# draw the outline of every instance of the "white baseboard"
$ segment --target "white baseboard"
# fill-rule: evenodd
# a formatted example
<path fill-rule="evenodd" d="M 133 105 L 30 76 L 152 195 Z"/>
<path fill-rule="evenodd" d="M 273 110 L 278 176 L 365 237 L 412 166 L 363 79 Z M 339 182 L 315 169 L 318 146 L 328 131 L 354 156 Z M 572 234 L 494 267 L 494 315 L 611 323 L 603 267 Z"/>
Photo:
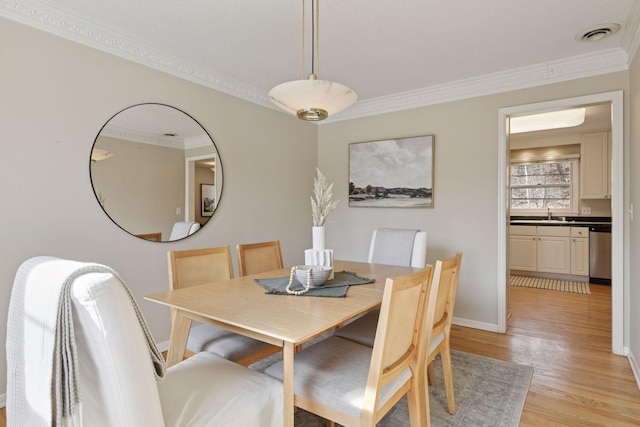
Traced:
<path fill-rule="evenodd" d="M 466 327 L 493 332 L 498 332 L 498 324 L 493 324 L 481 322 L 476 321 L 462 318 L 459 318 L 454 316 L 451 323 L 460 326 Z"/>
<path fill-rule="evenodd" d="M 633 354 L 628 348 L 626 352 L 626 353 L 633 373 L 635 378 L 638 389 L 640 389 L 640 368 L 638 365 L 637 360 Z"/>

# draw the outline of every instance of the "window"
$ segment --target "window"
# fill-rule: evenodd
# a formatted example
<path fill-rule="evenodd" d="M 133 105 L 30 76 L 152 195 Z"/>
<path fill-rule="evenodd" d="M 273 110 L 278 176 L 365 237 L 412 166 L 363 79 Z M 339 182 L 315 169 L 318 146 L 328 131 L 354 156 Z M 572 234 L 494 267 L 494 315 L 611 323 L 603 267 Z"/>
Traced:
<path fill-rule="evenodd" d="M 549 209 L 553 214 L 570 213 L 576 213 L 578 196 L 578 163 L 576 159 L 568 160 L 536 162 L 511 163 L 511 206 L 512 214 L 547 214 Z"/>

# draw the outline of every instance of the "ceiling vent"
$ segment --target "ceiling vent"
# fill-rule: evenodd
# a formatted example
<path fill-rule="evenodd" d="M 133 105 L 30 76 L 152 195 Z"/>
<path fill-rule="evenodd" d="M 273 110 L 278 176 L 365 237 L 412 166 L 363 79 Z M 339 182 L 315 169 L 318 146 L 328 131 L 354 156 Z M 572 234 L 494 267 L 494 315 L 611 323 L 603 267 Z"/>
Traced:
<path fill-rule="evenodd" d="M 591 27 L 578 34 L 575 38 L 579 41 L 596 41 L 601 40 L 614 34 L 621 28 L 620 25 L 613 23 L 603 24 Z"/>

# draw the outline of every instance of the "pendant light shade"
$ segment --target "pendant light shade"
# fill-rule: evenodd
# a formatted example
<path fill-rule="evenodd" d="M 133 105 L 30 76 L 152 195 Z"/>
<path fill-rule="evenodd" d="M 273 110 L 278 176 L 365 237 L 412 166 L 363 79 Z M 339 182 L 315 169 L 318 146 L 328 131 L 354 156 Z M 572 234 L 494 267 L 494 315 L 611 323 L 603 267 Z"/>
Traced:
<path fill-rule="evenodd" d="M 270 101 L 285 111 L 296 116 L 301 120 L 314 121 L 319 121 L 344 110 L 357 101 L 357 95 L 351 88 L 339 83 L 318 79 L 316 68 L 319 61 L 319 44 L 318 35 L 319 31 L 318 0 L 312 0 L 314 6 L 312 12 L 312 45 L 311 72 L 307 79 L 296 80 L 283 83 L 274 87 L 269 93 Z M 304 31 L 304 0 L 303 1 L 303 35 Z M 303 65 L 304 63 L 304 35 L 303 37 Z"/>
<path fill-rule="evenodd" d="M 339 83 L 323 80 L 311 79 L 285 82 L 273 88 L 269 93 L 269 99 L 277 106 L 303 120 L 318 121 L 340 112 L 352 105 L 357 99 L 356 93 L 348 87 Z"/>

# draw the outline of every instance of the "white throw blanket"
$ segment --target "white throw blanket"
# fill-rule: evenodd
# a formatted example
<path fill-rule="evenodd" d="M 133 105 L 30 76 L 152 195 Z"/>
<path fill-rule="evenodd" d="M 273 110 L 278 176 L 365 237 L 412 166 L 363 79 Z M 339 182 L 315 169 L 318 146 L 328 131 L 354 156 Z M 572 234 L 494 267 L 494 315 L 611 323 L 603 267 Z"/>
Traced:
<path fill-rule="evenodd" d="M 371 262 L 390 265 L 411 266 L 411 261 L 415 236 L 419 230 L 405 229 L 380 228 L 376 232 L 373 254 Z"/>
<path fill-rule="evenodd" d="M 7 412 L 8 421 L 17 426 L 82 426 L 82 405 L 78 388 L 79 380 L 79 368 L 75 342 L 71 290 L 75 280 L 86 274 L 99 273 L 111 274 L 117 278 L 129 296 L 148 342 L 157 380 L 163 379 L 166 370 L 163 358 L 152 337 L 137 304 L 125 284 L 115 271 L 104 265 L 61 260 L 53 257 L 35 257 L 23 263 L 17 272 L 11 296 L 7 328 L 7 365 L 8 369 Z"/>

